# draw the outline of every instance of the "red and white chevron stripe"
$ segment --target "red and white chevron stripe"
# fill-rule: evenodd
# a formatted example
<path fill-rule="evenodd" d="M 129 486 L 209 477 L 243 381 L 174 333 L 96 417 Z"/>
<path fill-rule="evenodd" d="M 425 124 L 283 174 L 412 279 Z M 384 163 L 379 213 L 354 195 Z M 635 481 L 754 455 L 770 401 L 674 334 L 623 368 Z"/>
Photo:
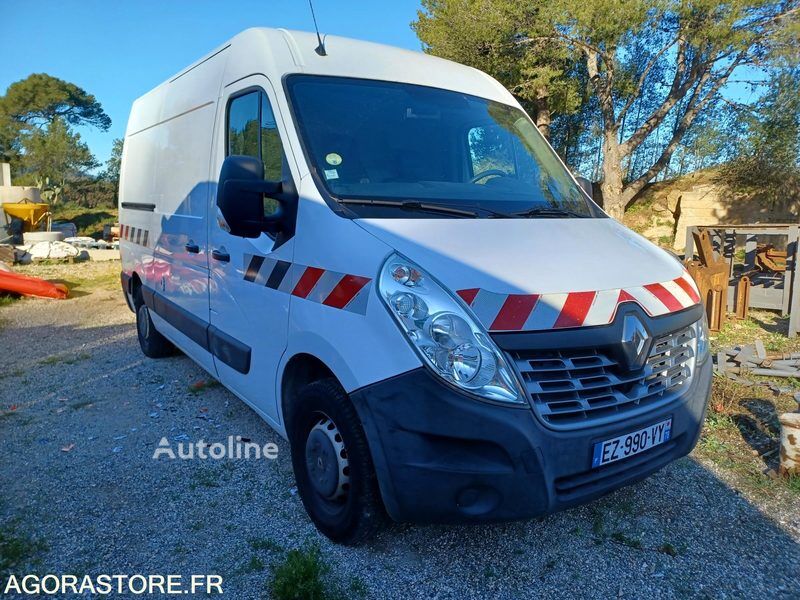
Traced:
<path fill-rule="evenodd" d="M 500 294 L 477 288 L 457 290 L 458 295 L 467 303 L 484 326 L 490 331 L 534 331 L 610 324 L 614 319 L 618 306 L 625 302 L 637 302 L 651 317 L 659 316 L 684 309 L 699 303 L 700 297 L 696 285 L 686 271 L 678 279 L 640 286 L 593 291 L 540 294 Z"/>
<path fill-rule="evenodd" d="M 121 224 L 120 227 L 120 239 L 124 240 L 147 247 L 148 246 L 149 230 L 141 228 L 133 227 L 129 225 Z"/>
<path fill-rule="evenodd" d="M 300 298 L 334 308 L 366 315 L 370 286 L 372 279 L 365 277 L 294 263 L 265 256 L 246 254 L 244 258 L 244 280 L 259 285 Z"/>

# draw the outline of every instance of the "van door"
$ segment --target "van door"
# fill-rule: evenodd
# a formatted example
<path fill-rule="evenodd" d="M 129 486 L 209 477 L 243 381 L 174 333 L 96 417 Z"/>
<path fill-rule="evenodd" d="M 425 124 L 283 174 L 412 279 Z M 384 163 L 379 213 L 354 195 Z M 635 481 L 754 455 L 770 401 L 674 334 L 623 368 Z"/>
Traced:
<path fill-rule="evenodd" d="M 277 367 L 286 346 L 290 294 L 288 289 L 294 246 L 293 237 L 281 244 L 266 234 L 254 239 L 232 236 L 224 226 L 224 220 L 212 217 L 209 222 L 210 261 L 210 316 L 209 343 L 221 382 L 259 411 L 264 418 L 278 425 L 278 403 L 275 397 Z M 217 120 L 222 124 L 217 133 L 216 169 L 217 175 L 225 157 L 229 155 L 247 155 L 257 157 L 263 161 L 265 179 L 292 184 L 293 179 L 281 139 L 287 139 L 281 119 L 277 118 L 274 91 L 264 76 L 253 76 L 237 82 L 234 89 L 226 89 L 219 107 L 223 112 Z M 266 198 L 265 213 L 271 213 L 273 200 Z M 212 215 L 218 215 L 215 197 L 211 207 Z"/>

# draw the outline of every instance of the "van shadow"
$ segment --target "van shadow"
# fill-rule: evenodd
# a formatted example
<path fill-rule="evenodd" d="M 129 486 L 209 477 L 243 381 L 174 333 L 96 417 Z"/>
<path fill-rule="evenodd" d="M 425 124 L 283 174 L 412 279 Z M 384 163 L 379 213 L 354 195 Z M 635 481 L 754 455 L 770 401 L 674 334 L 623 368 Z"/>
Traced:
<path fill-rule="evenodd" d="M 790 591 L 800 589 L 800 543 L 800 522 L 795 515 L 776 514 L 771 518 L 724 481 L 722 471 L 719 475 L 692 457 L 678 460 L 646 480 L 587 505 L 531 521 L 486 525 L 456 526 L 393 525 L 369 546 L 368 554 L 384 564 L 392 564 L 395 577 L 413 579 L 413 573 L 422 570 L 431 578 L 422 588 L 427 595 L 476 595 L 562 597 L 568 589 L 571 595 L 589 597 L 634 596 L 656 590 L 666 596 L 761 597 L 768 593 L 790 596 Z M 503 279 L 499 272 L 481 272 L 480 281 L 510 292 L 526 293 Z M 430 264 L 450 264 L 452 258 L 437 250 L 434 238 L 424 249 Z M 774 420 L 775 408 L 752 402 L 753 419 Z M 474 252 L 478 253 L 493 240 L 475 239 Z M 328 209 L 322 204 L 305 209 L 306 216 Z M 357 551 L 336 551 L 336 555 L 358 555 Z M 544 246 L 539 254 L 544 258 L 551 253 Z M 740 420 L 742 430 L 749 428 L 745 419 Z"/>
<path fill-rule="evenodd" d="M 41 562 L 42 569 L 75 569 L 63 556 L 93 561 L 87 568 L 94 572 L 126 572 L 157 563 L 164 572 L 197 571 L 199 567 L 222 572 L 231 597 L 249 597 L 262 588 L 268 572 L 247 573 L 242 565 L 254 551 L 248 540 L 280 540 L 280 550 L 264 558 L 271 565 L 279 564 L 286 550 L 317 543 L 335 578 L 357 577 L 366 583 L 368 597 L 634 597 L 638 596 L 695 597 L 791 597 L 800 585 L 797 515 L 768 516 L 693 457 L 681 459 L 646 480 L 583 506 L 535 520 L 499 524 L 446 526 L 389 525 L 370 543 L 360 548 L 337 547 L 315 532 L 294 490 L 288 444 L 278 439 L 279 459 L 267 465 L 234 461 L 230 467 L 152 461 L 152 450 L 159 437 L 185 431 L 194 440 L 212 415 L 216 439 L 232 433 L 265 440 L 278 438 L 251 410 L 223 388 L 213 388 L 202 396 L 187 396 L 186 383 L 206 375 L 188 359 L 179 355 L 162 361 L 147 361 L 139 354 L 132 322 L 83 328 L 58 324 L 0 329 L 0 348 L 18 348 L 0 371 L 0 390 L 6 399 L 10 388 L 37 421 L 22 427 L 1 424 L 0 474 L 13 511 L 30 510 L 47 525 L 46 537 L 52 549 Z M 61 389 L 73 400 L 98 402 L 96 409 L 73 409 L 58 413 Z M 58 440 L 48 453 L 25 454 L 25 449 L 45 438 Z M 83 437 L 76 450 L 62 453 L 60 444 L 70 442 L 65 432 Z M 100 429 L 103 443 L 90 444 L 86 432 Z M 48 358 L 87 355 L 73 364 Z M 158 401 L 167 417 L 149 417 Z M 12 338 L 38 341 L 29 345 L 12 342 Z M 35 378 L 16 372 L 39 370 Z M 129 437 L 115 442 L 121 430 Z"/>
<path fill-rule="evenodd" d="M 530 521 L 483 525 L 429 526 L 390 524 L 365 546 L 348 548 L 331 544 L 313 528 L 294 489 L 289 448 L 256 414 L 221 386 L 196 394 L 187 393 L 187 383 L 207 375 L 181 354 L 158 362 L 141 357 L 132 323 L 84 327 L 57 325 L 0 329 L 1 347 L 15 349 L 25 344 L 6 345 L 10 339 L 39 340 L 3 366 L 0 390 L 16 389 L 20 411 L 34 420 L 0 419 L 0 480 L 9 503 L 0 507 L 0 518 L 10 514 L 27 519 L 34 536 L 45 536 L 51 549 L 41 555 L 40 568 L 68 572 L 83 563 L 91 574 L 161 564 L 166 572 L 193 572 L 210 563 L 222 574 L 231 597 L 253 597 L 252 590 L 261 589 L 272 571 L 247 572 L 253 541 L 282 548 L 260 557 L 271 571 L 288 549 L 318 544 L 333 578 L 365 581 L 365 597 L 511 598 L 676 596 L 681 597 L 789 597 L 798 589 L 800 552 L 796 536 L 777 524 L 780 517 L 800 530 L 795 515 L 769 517 L 693 458 L 682 458 L 648 479 L 584 506 Z M 273 462 L 231 461 L 218 465 L 193 461 L 155 461 L 150 457 L 159 438 L 187 431 L 189 439 L 243 435 L 258 441 L 276 440 L 280 450 Z M 88 355 L 74 363 L 43 361 L 50 356 L 73 356 Z M 22 367 L 39 370 L 37 376 L 13 374 Z M 72 439 L 78 446 L 68 454 L 59 450 Z"/>

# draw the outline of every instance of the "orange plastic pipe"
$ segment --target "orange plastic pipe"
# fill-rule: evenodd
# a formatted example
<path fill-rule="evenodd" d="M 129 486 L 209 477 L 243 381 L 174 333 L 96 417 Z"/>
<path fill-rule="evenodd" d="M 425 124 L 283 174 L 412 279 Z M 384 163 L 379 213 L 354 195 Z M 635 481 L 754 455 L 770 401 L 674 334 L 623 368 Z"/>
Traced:
<path fill-rule="evenodd" d="M 63 284 L 49 282 L 40 278 L 28 276 L 10 272 L 0 271 L 0 292 L 9 292 L 29 296 L 58 299 L 65 299 L 68 295 L 69 289 Z"/>

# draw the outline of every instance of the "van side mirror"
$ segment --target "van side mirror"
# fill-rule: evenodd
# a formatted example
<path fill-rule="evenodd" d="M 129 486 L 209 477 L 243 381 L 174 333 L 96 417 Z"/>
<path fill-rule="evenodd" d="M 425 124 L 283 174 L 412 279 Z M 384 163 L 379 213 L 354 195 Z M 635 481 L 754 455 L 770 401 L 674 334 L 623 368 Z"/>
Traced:
<path fill-rule="evenodd" d="M 262 232 L 275 233 L 280 230 L 283 216 L 282 205 L 280 196 L 283 186 L 281 182 L 264 181 L 263 177 L 264 169 L 262 161 L 255 157 L 236 155 L 231 155 L 224 160 L 218 182 L 217 205 L 229 227 L 231 235 L 249 238 L 257 238 Z M 264 195 L 275 198 L 279 203 L 275 212 L 265 217 L 264 212 Z"/>

